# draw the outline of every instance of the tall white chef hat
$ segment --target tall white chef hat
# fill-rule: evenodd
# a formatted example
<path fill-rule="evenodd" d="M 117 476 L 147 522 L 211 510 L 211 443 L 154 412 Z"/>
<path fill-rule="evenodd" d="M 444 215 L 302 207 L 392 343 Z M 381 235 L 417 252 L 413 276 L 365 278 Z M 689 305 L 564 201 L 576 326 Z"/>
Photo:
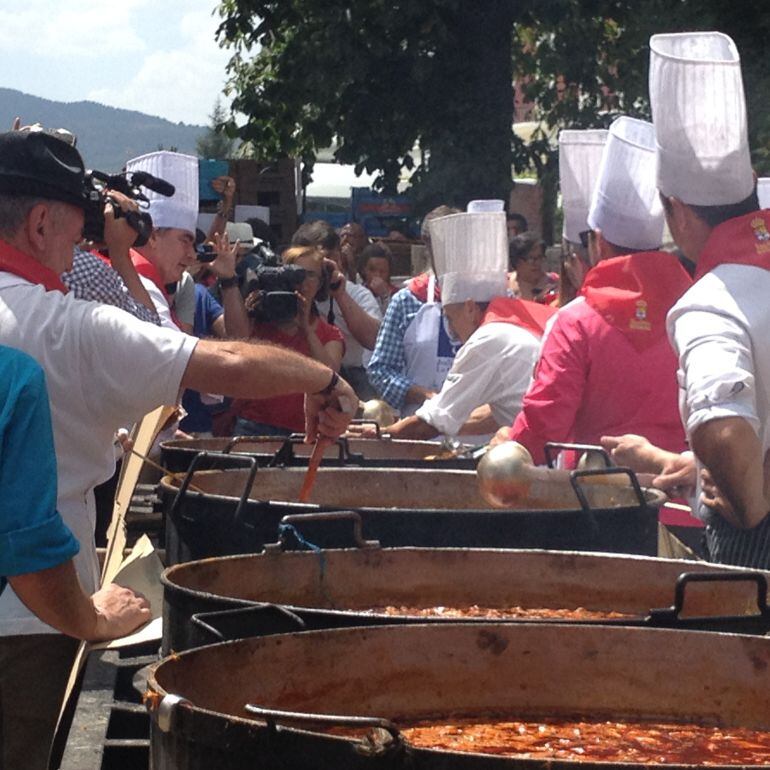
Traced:
<path fill-rule="evenodd" d="M 655 134 L 653 124 L 623 116 L 612 123 L 603 153 L 599 176 L 596 184 L 588 217 L 588 224 L 591 229 L 601 229 L 604 237 L 613 244 L 643 250 L 658 248 L 662 242 L 664 223 L 664 214 L 656 186 L 656 167 Z"/>
<path fill-rule="evenodd" d="M 504 210 L 504 201 L 499 199 L 481 199 L 477 200 L 473 200 L 468 203 L 467 210 L 468 213 L 500 212 Z"/>
<path fill-rule="evenodd" d="M 717 32 L 694 32 L 688 33 L 653 35 L 650 41 L 650 98 L 658 148 L 658 187 L 665 196 L 675 196 L 687 204 L 711 206 L 737 203 L 750 196 L 754 184 L 749 151 L 746 110 L 739 55 L 732 38 Z"/>
<path fill-rule="evenodd" d="M 149 210 L 154 226 L 160 228 L 177 228 L 194 234 L 196 229 L 199 202 L 198 193 L 198 157 L 167 151 L 160 151 L 141 156 L 126 163 L 126 170 L 131 172 L 142 171 L 147 172 L 174 185 L 175 191 L 173 196 L 167 197 L 148 190 L 144 190 L 150 203 Z"/>
<path fill-rule="evenodd" d="M 760 209 L 766 209 L 770 208 L 770 177 L 761 177 L 757 179 L 757 191 Z"/>
<path fill-rule="evenodd" d="M 507 281 L 508 244 L 505 215 L 502 211 L 477 213 L 461 213 L 438 218 L 431 221 L 431 242 L 436 273 L 440 284 L 443 304 L 461 303 L 468 299 L 478 302 L 488 302 L 496 296 L 502 296 L 506 293 Z"/>
<path fill-rule="evenodd" d="M 579 233 L 588 229 L 587 220 L 593 192 L 598 175 L 602 157 L 602 152 L 609 133 L 604 129 L 590 129 L 588 130 L 562 130 L 559 135 L 559 166 L 560 186 L 564 216 L 563 221 L 563 238 L 576 244 L 580 240 Z"/>

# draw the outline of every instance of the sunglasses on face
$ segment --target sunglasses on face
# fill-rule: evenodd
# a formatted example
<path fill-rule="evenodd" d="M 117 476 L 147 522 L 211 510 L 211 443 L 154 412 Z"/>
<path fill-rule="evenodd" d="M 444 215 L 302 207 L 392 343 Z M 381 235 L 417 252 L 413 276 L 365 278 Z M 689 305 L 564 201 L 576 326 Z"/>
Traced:
<path fill-rule="evenodd" d="M 586 249 L 588 248 L 589 242 L 590 230 L 584 230 L 579 233 L 578 236 L 582 247 Z"/>

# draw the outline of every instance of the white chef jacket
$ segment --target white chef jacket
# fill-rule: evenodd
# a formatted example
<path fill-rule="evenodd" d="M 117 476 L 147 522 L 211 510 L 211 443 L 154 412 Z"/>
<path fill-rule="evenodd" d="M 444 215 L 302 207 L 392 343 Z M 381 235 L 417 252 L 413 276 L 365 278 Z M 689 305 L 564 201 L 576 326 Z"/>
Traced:
<path fill-rule="evenodd" d="M 365 367 L 371 357 L 371 350 L 366 349 L 357 341 L 348 328 L 339 305 L 335 301 L 333 305 L 334 315 L 333 323 L 340 329 L 345 338 L 345 351 L 342 361 L 342 366 L 353 367 Z M 381 321 L 383 316 L 378 302 L 374 295 L 364 286 L 346 280 L 346 290 L 349 296 L 368 314 Z M 317 303 L 320 315 L 325 320 L 327 319 L 331 300 Z"/>
<path fill-rule="evenodd" d="M 761 268 L 737 264 L 722 264 L 697 281 L 672 308 L 667 317 L 667 328 L 670 340 L 679 358 L 680 409 L 683 423 L 689 436 L 702 424 L 714 419 L 729 417 L 745 418 L 758 434 L 764 454 L 770 446 L 770 272 Z"/>
<path fill-rule="evenodd" d="M 84 590 L 90 594 L 97 588 L 99 575 L 94 542 L 95 510 L 92 488 L 108 479 L 114 472 L 113 440 L 115 429 L 127 420 L 134 422 L 159 405 L 176 403 L 180 381 L 198 339 L 138 320 L 121 309 L 46 290 L 11 273 L 0 273 L 0 343 L 23 350 L 34 357 L 44 370 L 50 399 L 58 478 L 57 508 L 82 547 L 74 562 Z M 8 586 L 0 598 L 0 635 L 54 633 L 53 629 L 39 621 L 19 601 Z"/>
<path fill-rule="evenodd" d="M 439 393 L 421 405 L 415 414 L 440 432 L 455 437 L 474 409 L 488 403 L 497 425 L 510 425 L 520 410 L 538 356 L 540 343 L 538 337 L 529 331 L 510 323 L 494 322 L 480 326 L 461 347 Z"/>

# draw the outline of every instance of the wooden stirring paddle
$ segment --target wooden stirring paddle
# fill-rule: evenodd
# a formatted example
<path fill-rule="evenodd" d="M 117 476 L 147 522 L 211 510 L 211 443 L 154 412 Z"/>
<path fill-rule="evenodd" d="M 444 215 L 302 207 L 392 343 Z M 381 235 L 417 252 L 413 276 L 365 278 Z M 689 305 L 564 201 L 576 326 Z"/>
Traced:
<path fill-rule="evenodd" d="M 331 439 L 323 437 L 319 437 L 315 443 L 310 457 L 308 466 L 298 498 L 299 503 L 307 502 L 309 498 L 316 478 L 317 472 L 323 457 L 326 447 L 331 445 Z"/>

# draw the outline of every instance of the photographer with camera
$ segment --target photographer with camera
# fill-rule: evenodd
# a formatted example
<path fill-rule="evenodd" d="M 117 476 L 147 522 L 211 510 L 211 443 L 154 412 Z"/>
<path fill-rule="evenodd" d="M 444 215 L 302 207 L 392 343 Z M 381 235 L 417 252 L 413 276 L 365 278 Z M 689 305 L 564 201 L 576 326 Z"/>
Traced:
<path fill-rule="evenodd" d="M 246 307 L 252 318 L 252 338 L 281 345 L 325 364 L 335 371 L 339 370 L 344 351 L 344 337 L 339 329 L 322 318 L 316 306 L 316 300 L 328 296 L 329 273 L 321 249 L 306 247 L 290 247 L 283 255 L 281 267 L 264 266 L 258 269 L 246 299 Z M 286 435 L 302 431 L 303 419 L 302 395 L 292 394 L 263 399 L 238 399 L 232 407 L 236 417 L 234 435 Z"/>
<path fill-rule="evenodd" d="M 382 320 L 382 314 L 377 300 L 367 288 L 346 279 L 340 237 L 331 225 L 319 220 L 301 225 L 292 237 L 291 246 L 314 246 L 322 250 L 326 259 L 327 269 L 337 274 L 331 278 L 329 297 L 319 303 L 319 312 L 329 323 L 338 326 L 344 336 L 346 348 L 342 363 L 341 373 L 351 384 L 360 399 L 365 400 L 376 395 L 369 382 L 366 371 Z"/>

